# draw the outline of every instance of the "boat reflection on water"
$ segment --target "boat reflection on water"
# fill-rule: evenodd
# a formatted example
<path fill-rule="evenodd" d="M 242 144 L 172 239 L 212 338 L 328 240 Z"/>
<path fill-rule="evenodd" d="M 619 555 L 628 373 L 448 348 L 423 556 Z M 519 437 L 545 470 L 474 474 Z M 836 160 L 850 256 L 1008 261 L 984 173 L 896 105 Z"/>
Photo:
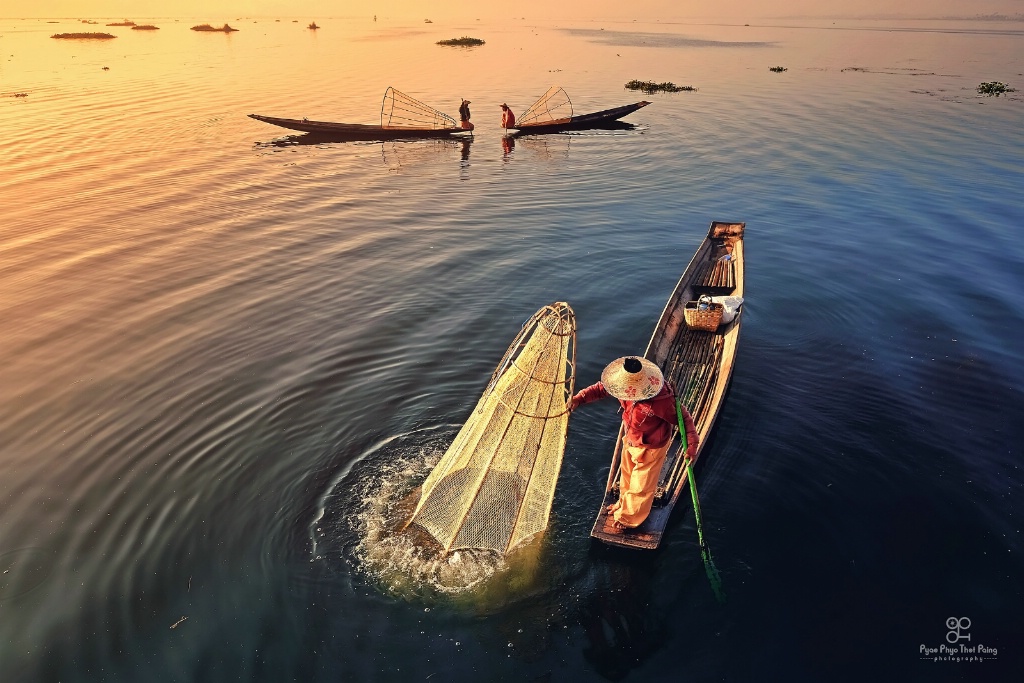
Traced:
<path fill-rule="evenodd" d="M 425 136 L 414 138 L 408 138 L 388 139 L 382 136 L 351 136 L 335 134 L 309 133 L 302 133 L 282 136 L 271 140 L 255 142 L 256 147 L 269 146 L 285 147 L 296 145 L 317 145 L 347 143 L 392 143 L 396 144 L 439 143 L 454 145 L 460 143 L 472 142 L 473 134 L 459 134 L 435 137 Z"/>
<path fill-rule="evenodd" d="M 380 145 L 381 155 L 384 164 L 392 170 L 396 171 L 408 165 L 433 161 L 457 158 L 464 162 L 468 161 L 474 137 L 470 135 L 440 139 L 430 138 L 387 141 L 341 140 L 334 136 L 326 136 L 315 134 L 299 134 L 286 136 L 267 141 L 254 143 L 256 148 L 265 148 L 270 147 L 285 148 L 297 146 L 324 146 L 342 143 L 353 143 L 361 146 Z"/>
<path fill-rule="evenodd" d="M 563 159 L 568 158 L 571 142 L 571 135 L 542 135 L 512 139 L 512 146 L 518 146 L 521 151 L 517 158 L 536 159 L 546 161 L 556 159 Z"/>
<path fill-rule="evenodd" d="M 584 128 L 564 129 L 550 131 L 522 129 L 516 130 L 507 135 L 520 139 L 527 137 L 560 135 L 576 135 L 585 134 L 596 131 L 631 131 L 640 129 L 637 125 L 621 121 L 613 121 L 589 126 Z"/>
<path fill-rule="evenodd" d="M 656 602 L 653 589 L 657 566 L 649 557 L 639 558 L 631 555 L 629 559 L 614 559 L 607 556 L 593 565 L 593 585 L 586 601 L 581 605 L 579 619 L 588 642 L 581 653 L 602 677 L 614 681 L 623 679 L 663 645 L 667 635 L 664 625 L 656 622 L 652 605 Z"/>
<path fill-rule="evenodd" d="M 473 137 L 469 136 L 458 140 L 450 139 L 441 140 L 397 141 L 381 143 L 381 151 L 384 162 L 391 170 L 397 171 L 405 166 L 441 160 L 453 160 L 457 157 L 464 162 L 468 159 Z"/>

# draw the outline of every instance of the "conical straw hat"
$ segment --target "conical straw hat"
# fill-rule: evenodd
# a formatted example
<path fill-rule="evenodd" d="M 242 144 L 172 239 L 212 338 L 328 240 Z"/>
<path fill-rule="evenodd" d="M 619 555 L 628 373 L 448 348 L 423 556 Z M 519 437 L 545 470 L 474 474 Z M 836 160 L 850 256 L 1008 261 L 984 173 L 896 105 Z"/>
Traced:
<path fill-rule="evenodd" d="M 658 394 L 664 383 L 663 374 L 656 364 L 644 358 L 633 356 L 628 356 L 614 360 L 602 371 L 601 380 L 607 392 L 618 399 L 636 401 L 652 398 Z"/>

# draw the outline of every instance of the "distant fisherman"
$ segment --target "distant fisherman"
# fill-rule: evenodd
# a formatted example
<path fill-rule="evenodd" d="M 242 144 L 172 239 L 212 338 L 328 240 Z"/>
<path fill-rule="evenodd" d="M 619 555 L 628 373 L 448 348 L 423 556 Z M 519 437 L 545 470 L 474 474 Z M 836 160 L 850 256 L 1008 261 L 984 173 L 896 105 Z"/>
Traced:
<path fill-rule="evenodd" d="M 515 116 L 511 109 L 508 107 L 507 103 L 503 103 L 501 106 L 502 111 L 501 124 L 504 129 L 514 128 L 516 121 Z"/>
<path fill-rule="evenodd" d="M 470 111 L 469 107 L 470 101 L 463 98 L 459 110 L 462 129 L 472 131 L 474 127 L 470 120 Z"/>
<path fill-rule="evenodd" d="M 656 364 L 644 358 L 630 356 L 616 359 L 603 370 L 600 382 L 580 390 L 570 399 L 569 410 L 574 410 L 579 406 L 611 396 L 619 400 L 622 410 L 622 421 L 625 432 L 621 462 L 619 501 L 608 507 L 608 513 L 613 515 L 613 524 L 616 528 L 627 529 L 639 527 L 649 515 L 656 492 L 660 473 L 672 442 L 673 428 L 677 423 L 674 391 Z M 698 438 L 693 420 L 686 407 L 681 406 L 687 439 L 687 458 L 693 459 L 697 454 Z"/>

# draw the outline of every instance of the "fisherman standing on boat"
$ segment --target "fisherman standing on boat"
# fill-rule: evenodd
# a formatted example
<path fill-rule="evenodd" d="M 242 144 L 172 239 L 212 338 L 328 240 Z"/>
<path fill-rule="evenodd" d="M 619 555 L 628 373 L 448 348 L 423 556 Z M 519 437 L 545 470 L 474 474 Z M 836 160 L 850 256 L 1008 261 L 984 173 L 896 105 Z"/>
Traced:
<path fill-rule="evenodd" d="M 501 124 L 504 129 L 515 128 L 515 123 L 516 121 L 515 116 L 511 109 L 508 106 L 506 102 L 499 106 L 501 106 L 502 111 Z"/>
<path fill-rule="evenodd" d="M 474 127 L 470 120 L 470 112 L 469 107 L 470 101 L 463 98 L 459 110 L 461 121 L 461 127 L 465 130 L 472 131 Z"/>
<path fill-rule="evenodd" d="M 602 372 L 601 381 L 577 392 L 569 402 L 569 411 L 575 410 L 579 406 L 611 396 L 619 400 L 625 432 L 620 470 L 620 499 L 608 508 L 616 528 L 628 529 L 637 527 L 645 521 L 650 512 L 656 493 L 660 473 L 668 451 L 672 444 L 673 428 L 677 423 L 675 394 L 656 364 L 644 358 L 629 356 L 614 360 Z M 687 458 L 692 460 L 697 453 L 698 438 L 693 420 L 685 406 L 681 406 L 687 439 Z"/>

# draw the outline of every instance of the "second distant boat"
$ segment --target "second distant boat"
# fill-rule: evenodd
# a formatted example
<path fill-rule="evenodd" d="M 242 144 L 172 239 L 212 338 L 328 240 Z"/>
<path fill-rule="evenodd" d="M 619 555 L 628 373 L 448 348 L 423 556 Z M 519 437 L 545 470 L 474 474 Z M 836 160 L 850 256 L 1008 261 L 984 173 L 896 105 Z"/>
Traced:
<path fill-rule="evenodd" d="M 646 100 L 596 112 L 579 115 L 574 115 L 571 101 L 563 89 L 554 85 L 536 102 L 520 116 L 516 124 L 517 135 L 619 127 L 631 127 L 620 119 L 651 103 Z"/>

